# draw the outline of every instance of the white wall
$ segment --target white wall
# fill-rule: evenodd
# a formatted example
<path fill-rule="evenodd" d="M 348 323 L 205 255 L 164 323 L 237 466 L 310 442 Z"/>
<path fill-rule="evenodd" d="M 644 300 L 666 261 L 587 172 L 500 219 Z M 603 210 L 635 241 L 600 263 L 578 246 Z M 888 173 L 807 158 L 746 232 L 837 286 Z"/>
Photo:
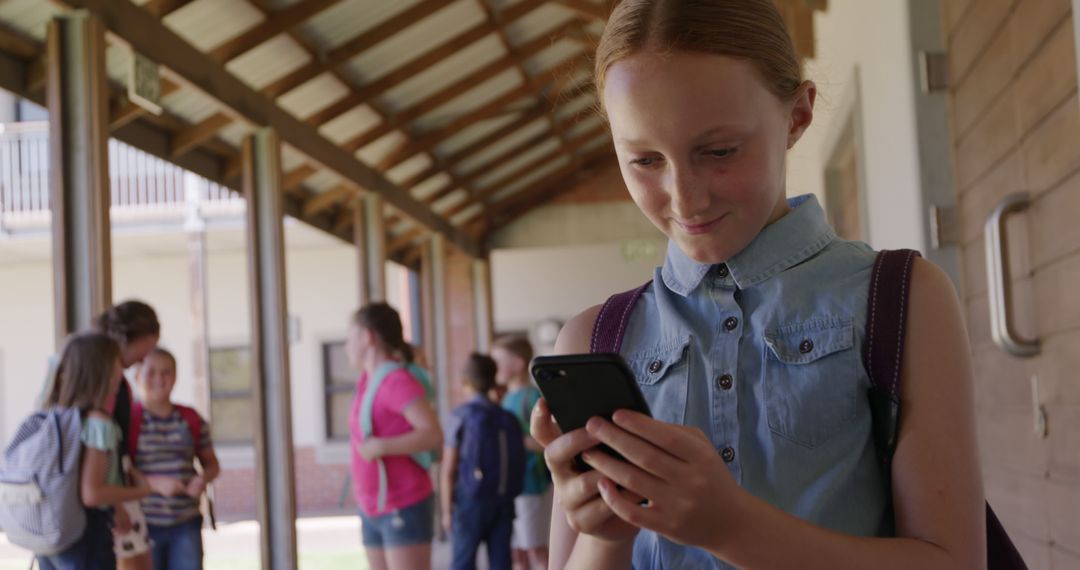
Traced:
<path fill-rule="evenodd" d="M 642 239 L 631 242 L 615 242 L 567 246 L 509 249 L 493 251 L 491 257 L 495 327 L 498 332 L 527 330 L 537 322 L 552 318 L 564 321 L 591 306 L 604 302 L 610 295 L 636 287 L 652 278 L 654 268 L 662 263 L 666 242 L 661 239 Z M 623 252 L 628 243 L 644 255 L 628 259 Z"/>
<path fill-rule="evenodd" d="M 347 319 L 357 307 L 355 250 L 350 246 L 297 223 L 286 226 L 286 271 L 289 314 L 300 319 L 300 337 L 290 346 L 294 437 L 297 445 L 318 445 L 324 441 L 322 342 L 343 340 Z M 44 380 L 46 359 L 52 353 L 53 331 L 52 282 L 48 235 L 22 239 L 0 239 L 0 311 L 5 326 L 0 327 L 0 440 L 6 440 L 18 423 L 28 414 Z M 195 401 L 190 366 L 192 355 L 188 271 L 184 237 L 178 232 L 165 233 L 118 231 L 113 234 L 113 299 L 138 298 L 154 306 L 163 325 L 161 344 L 176 354 L 179 364 L 176 400 L 186 402 Z M 247 265 L 241 229 L 212 230 L 208 237 L 209 340 L 211 346 L 247 345 L 249 339 Z M 251 453 L 240 453 L 241 462 Z"/>
<path fill-rule="evenodd" d="M 833 0 L 828 3 L 828 11 L 815 15 L 816 58 L 807 63 L 807 76 L 817 83 L 819 91 L 814 123 L 790 155 L 788 178 L 789 196 L 807 192 L 824 196 L 824 170 L 832 150 L 828 143 L 845 118 L 844 101 L 854 100 L 856 68 L 858 72 L 858 89 L 861 93 L 864 179 L 869 243 L 876 248 L 913 247 L 926 250 L 924 234 L 925 218 L 922 205 L 914 94 L 916 78 L 913 73 L 908 4 L 907 0 Z"/>

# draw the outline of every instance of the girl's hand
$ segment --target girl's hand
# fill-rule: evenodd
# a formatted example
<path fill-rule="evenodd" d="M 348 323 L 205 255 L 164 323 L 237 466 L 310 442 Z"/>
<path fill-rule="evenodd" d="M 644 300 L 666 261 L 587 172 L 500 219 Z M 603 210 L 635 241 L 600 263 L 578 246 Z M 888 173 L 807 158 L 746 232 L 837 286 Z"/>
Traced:
<path fill-rule="evenodd" d="M 185 486 L 179 479 L 167 476 L 151 476 L 145 478 L 148 486 L 151 491 L 159 495 L 166 497 L 171 497 L 180 495 L 185 493 Z"/>
<path fill-rule="evenodd" d="M 574 464 L 574 456 L 597 445 L 600 441 L 584 429 L 576 430 L 564 435 L 554 422 L 544 400 L 540 400 L 534 409 L 531 421 L 531 434 L 545 449 L 544 454 L 556 488 L 556 495 L 572 530 L 612 542 L 630 542 L 636 537 L 640 528 L 617 517 L 600 496 L 598 485 L 603 476 L 599 471 L 578 472 Z"/>
<path fill-rule="evenodd" d="M 441 522 L 443 530 L 448 534 L 450 534 L 452 530 L 452 511 L 449 509 L 443 509 L 441 515 Z"/>
<path fill-rule="evenodd" d="M 113 533 L 118 536 L 124 535 L 132 530 L 132 524 L 130 516 L 126 508 L 123 504 L 118 504 L 113 509 L 114 513 L 113 520 L 114 524 L 113 529 Z"/>
<path fill-rule="evenodd" d="M 193 478 L 189 481 L 185 490 L 187 495 L 198 500 L 205 491 L 206 487 L 205 477 L 198 475 Z"/>
<path fill-rule="evenodd" d="M 372 437 L 364 440 L 357 446 L 357 450 L 361 456 L 368 461 L 373 461 L 380 458 L 384 455 L 384 451 L 381 438 Z"/>
<path fill-rule="evenodd" d="M 603 503 L 625 523 L 654 531 L 678 543 L 701 547 L 715 552 L 721 549 L 716 543 L 740 519 L 745 497 L 713 445 L 699 429 L 665 423 L 636 412 L 621 410 L 614 415 L 614 423 L 593 417 L 586 426 L 589 434 L 622 454 L 628 461 L 622 461 L 597 450 L 586 452 L 582 458 L 602 476 L 599 482 Z M 646 504 L 629 495 L 627 491 L 648 499 Z"/>

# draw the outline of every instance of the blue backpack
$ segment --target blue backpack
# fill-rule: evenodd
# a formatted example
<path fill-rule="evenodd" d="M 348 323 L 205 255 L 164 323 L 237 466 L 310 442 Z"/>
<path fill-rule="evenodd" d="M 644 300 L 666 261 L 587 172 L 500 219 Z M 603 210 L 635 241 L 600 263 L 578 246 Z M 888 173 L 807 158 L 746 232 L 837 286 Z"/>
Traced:
<path fill-rule="evenodd" d="M 375 397 L 382 384 L 389 374 L 403 367 L 399 362 L 387 362 L 378 367 L 374 375 L 368 381 L 361 401 L 360 420 L 361 430 L 365 438 L 371 437 L 374 431 L 372 414 L 374 406 Z M 427 400 L 432 403 L 435 397 L 435 391 L 429 375 L 425 370 L 414 363 L 410 363 L 404 367 L 424 388 Z M 377 503 L 377 511 L 381 513 L 385 510 L 388 493 L 388 474 L 384 463 L 380 458 L 377 462 L 379 478 L 379 487 Z M 437 451 L 431 450 L 412 454 L 411 458 L 424 469 L 428 470 L 437 460 Z"/>
<path fill-rule="evenodd" d="M 460 498 L 467 500 L 486 500 L 511 499 L 521 494 L 524 484 L 526 458 L 522 431 L 516 417 L 511 413 L 494 404 L 483 402 L 469 402 L 459 412 L 462 420 L 460 438 L 457 491 Z"/>
<path fill-rule="evenodd" d="M 0 525 L 11 543 L 40 555 L 51 555 L 64 551 L 80 539 L 86 527 L 85 510 L 80 498 L 81 412 L 77 409 L 55 407 L 45 411 L 34 413 L 20 425 L 4 454 L 4 463 L 0 471 Z"/>

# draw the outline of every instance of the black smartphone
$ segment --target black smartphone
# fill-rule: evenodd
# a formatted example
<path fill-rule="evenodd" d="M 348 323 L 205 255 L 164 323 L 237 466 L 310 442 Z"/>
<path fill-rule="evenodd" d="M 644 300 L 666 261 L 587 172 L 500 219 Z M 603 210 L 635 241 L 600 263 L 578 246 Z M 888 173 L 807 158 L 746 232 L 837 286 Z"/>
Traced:
<path fill-rule="evenodd" d="M 611 353 L 597 353 L 535 357 L 530 367 L 532 374 L 560 429 L 565 433 L 584 427 L 591 417 L 601 417 L 610 421 L 614 412 L 620 409 L 627 409 L 651 415 L 646 401 L 631 371 L 620 355 Z M 600 449 L 621 459 L 620 454 L 602 444 Z M 575 460 L 580 470 L 590 469 L 579 457 Z"/>

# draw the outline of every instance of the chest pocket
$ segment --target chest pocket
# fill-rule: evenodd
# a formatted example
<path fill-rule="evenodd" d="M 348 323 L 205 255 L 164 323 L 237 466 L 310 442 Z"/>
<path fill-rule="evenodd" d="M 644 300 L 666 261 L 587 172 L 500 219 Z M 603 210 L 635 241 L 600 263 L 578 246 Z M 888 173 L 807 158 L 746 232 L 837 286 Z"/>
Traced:
<path fill-rule="evenodd" d="M 851 319 L 822 319 L 789 325 L 764 331 L 764 339 L 766 344 L 763 370 L 769 428 L 775 434 L 810 448 L 821 445 L 848 425 L 855 416 L 859 379 L 857 371 L 859 356 L 854 348 L 854 333 Z"/>
<path fill-rule="evenodd" d="M 688 389 L 689 365 L 689 337 L 678 341 L 638 352 L 631 356 L 628 363 L 648 404 L 653 417 L 665 422 L 677 424 L 684 424 Z"/>

